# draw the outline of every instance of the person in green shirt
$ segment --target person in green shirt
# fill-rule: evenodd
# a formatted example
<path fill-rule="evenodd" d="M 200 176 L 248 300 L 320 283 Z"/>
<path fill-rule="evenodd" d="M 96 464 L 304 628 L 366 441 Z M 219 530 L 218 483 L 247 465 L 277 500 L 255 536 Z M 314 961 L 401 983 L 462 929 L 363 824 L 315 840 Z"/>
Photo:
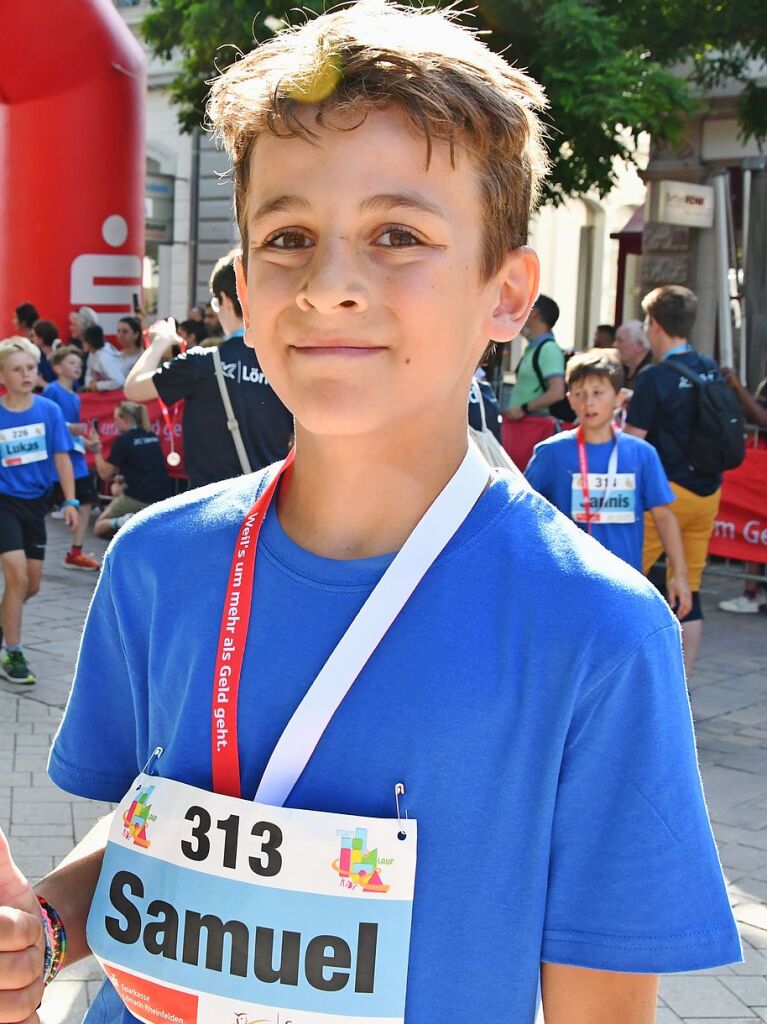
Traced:
<path fill-rule="evenodd" d="M 559 308 L 556 302 L 547 296 L 539 294 L 522 331 L 529 342 L 516 369 L 516 382 L 512 390 L 506 416 L 515 421 L 527 415 L 549 415 L 549 406 L 565 398 L 565 357 L 552 332 L 559 316 Z"/>

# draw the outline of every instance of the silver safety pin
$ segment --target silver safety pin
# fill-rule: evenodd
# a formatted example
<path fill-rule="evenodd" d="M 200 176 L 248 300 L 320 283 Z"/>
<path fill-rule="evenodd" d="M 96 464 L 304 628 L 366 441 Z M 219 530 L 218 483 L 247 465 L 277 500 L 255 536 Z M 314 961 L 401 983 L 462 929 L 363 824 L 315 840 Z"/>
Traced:
<path fill-rule="evenodd" d="M 141 773 L 146 775 L 151 774 L 151 770 L 157 760 L 162 756 L 164 749 L 162 746 L 156 746 L 152 752 Z"/>
<path fill-rule="evenodd" d="M 401 816 L 400 803 L 400 796 L 404 796 L 406 792 L 404 783 L 398 781 L 394 787 L 395 800 L 398 826 L 398 838 L 403 840 L 407 837 L 407 833 L 403 826 L 403 820 Z M 404 816 L 405 823 L 409 815 L 405 807 Z"/>

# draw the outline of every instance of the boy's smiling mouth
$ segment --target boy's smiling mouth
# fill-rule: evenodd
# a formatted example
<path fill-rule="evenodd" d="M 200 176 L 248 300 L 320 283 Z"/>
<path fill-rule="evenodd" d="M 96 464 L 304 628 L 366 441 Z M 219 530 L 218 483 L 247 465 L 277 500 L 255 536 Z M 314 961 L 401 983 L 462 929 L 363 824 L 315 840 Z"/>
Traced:
<path fill-rule="evenodd" d="M 358 339 L 334 338 L 327 339 L 308 339 L 289 346 L 291 350 L 303 356 L 316 357 L 339 357 L 350 358 L 371 357 L 387 350 L 385 346 L 367 344 Z"/>

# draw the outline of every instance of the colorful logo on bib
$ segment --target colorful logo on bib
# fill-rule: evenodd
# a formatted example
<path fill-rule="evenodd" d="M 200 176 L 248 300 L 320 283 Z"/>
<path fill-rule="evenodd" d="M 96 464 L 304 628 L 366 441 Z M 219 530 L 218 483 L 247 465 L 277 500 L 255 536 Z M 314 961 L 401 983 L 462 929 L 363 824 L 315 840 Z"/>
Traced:
<path fill-rule="evenodd" d="M 124 828 L 123 833 L 124 838 L 131 841 L 135 845 L 146 850 L 152 844 L 147 836 L 148 823 L 156 820 L 156 815 L 151 814 L 151 804 L 148 802 L 155 787 L 151 786 L 141 792 L 137 800 L 133 800 L 123 815 Z"/>
<path fill-rule="evenodd" d="M 341 841 L 340 857 L 332 863 L 333 871 L 338 873 L 342 886 L 349 889 L 359 886 L 364 892 L 377 893 L 387 893 L 391 887 L 383 882 L 380 874 L 382 866 L 393 863 L 393 859 L 379 858 L 377 849 L 367 850 L 368 834 L 366 828 L 358 828 L 354 830 L 339 830 L 337 834 Z"/>

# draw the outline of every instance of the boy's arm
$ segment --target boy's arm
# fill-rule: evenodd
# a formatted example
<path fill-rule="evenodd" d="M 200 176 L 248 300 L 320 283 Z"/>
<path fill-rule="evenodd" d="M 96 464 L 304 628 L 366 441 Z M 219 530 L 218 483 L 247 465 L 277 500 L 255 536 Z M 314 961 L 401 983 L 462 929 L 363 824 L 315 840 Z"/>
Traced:
<path fill-rule="evenodd" d="M 675 610 L 678 618 L 683 619 L 692 609 L 692 597 L 687 577 L 687 570 L 682 538 L 678 523 L 670 507 L 664 504 L 650 509 L 659 536 L 671 567 L 672 578 L 668 585 L 668 599 L 672 609 L 678 600 L 678 606 Z"/>
<path fill-rule="evenodd" d="M 75 500 L 75 485 L 71 459 L 69 453 L 65 452 L 56 452 L 53 457 L 63 494 L 66 501 Z M 77 508 L 71 505 L 64 505 L 64 519 L 71 530 L 75 530 L 79 523 L 79 513 Z"/>
<path fill-rule="evenodd" d="M 658 978 L 651 974 L 630 974 L 592 970 L 550 963 L 541 963 L 542 998 L 546 1024 L 592 1024 L 597 1021 L 601 1024 L 655 1024 Z"/>
<path fill-rule="evenodd" d="M 109 816 L 98 823 L 54 871 L 33 888 L 12 861 L 5 838 L 0 832 L 0 1021 L 25 1022 L 38 1019 L 32 1016 L 40 1002 L 43 990 L 44 944 L 41 916 L 35 893 L 42 895 L 61 916 L 67 935 L 66 964 L 72 964 L 89 954 L 85 926 L 101 866 L 110 820 Z"/>
<path fill-rule="evenodd" d="M 161 321 L 149 328 L 150 343 L 128 373 L 124 386 L 124 392 L 129 400 L 142 402 L 158 398 L 159 394 L 153 380 L 154 375 L 172 344 L 178 340 L 174 321 Z"/>

